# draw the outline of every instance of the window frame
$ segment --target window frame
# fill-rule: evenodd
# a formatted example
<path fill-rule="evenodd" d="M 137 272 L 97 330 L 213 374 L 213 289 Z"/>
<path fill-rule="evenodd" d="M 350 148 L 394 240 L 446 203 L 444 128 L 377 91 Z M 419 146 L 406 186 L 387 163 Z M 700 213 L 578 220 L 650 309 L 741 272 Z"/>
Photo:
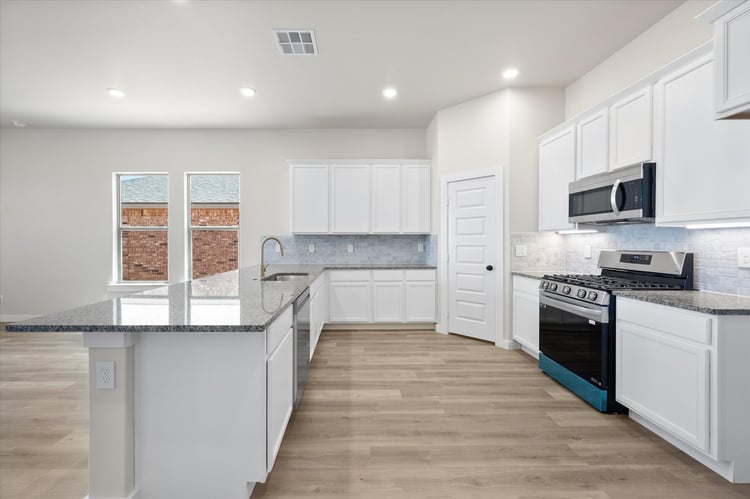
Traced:
<path fill-rule="evenodd" d="M 198 172 L 185 172 L 185 179 L 184 183 L 185 191 L 185 260 L 185 274 L 187 280 L 193 280 L 193 245 L 192 240 L 193 230 L 202 231 L 236 231 L 237 235 L 237 267 L 240 268 L 241 241 L 240 226 L 242 218 L 241 205 L 242 198 L 241 193 L 241 173 L 238 171 L 200 171 Z M 190 181 L 192 176 L 204 176 L 206 175 L 222 176 L 237 175 L 240 188 L 238 195 L 239 198 L 237 204 L 239 212 L 239 218 L 240 222 L 234 226 L 192 226 L 192 214 L 191 185 Z"/>
<path fill-rule="evenodd" d="M 169 250 L 169 215 L 170 211 L 169 194 L 169 174 L 165 172 L 113 172 L 114 225 L 113 246 L 113 280 L 116 284 L 133 285 L 147 285 L 152 284 L 163 285 L 168 283 L 170 273 L 169 269 L 170 265 Z M 128 226 L 124 228 L 122 224 L 121 178 L 125 176 L 164 176 L 167 180 L 167 225 L 163 226 Z M 163 231 L 167 233 L 167 279 L 163 280 L 123 280 L 122 235 L 124 231 L 132 232 L 143 231 Z"/>

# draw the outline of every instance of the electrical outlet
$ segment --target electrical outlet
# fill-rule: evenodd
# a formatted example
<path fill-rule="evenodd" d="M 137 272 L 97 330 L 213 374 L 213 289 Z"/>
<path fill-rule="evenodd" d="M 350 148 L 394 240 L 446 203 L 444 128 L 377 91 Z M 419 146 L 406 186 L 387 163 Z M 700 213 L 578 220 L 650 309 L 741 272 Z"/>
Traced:
<path fill-rule="evenodd" d="M 418 243 L 417 247 L 417 251 L 420 252 L 424 252 L 424 244 L 422 243 Z"/>
<path fill-rule="evenodd" d="M 275 251 L 276 253 L 280 253 L 281 249 L 280 245 L 277 242 L 275 245 Z"/>
<path fill-rule="evenodd" d="M 308 247 L 308 252 L 310 253 L 314 253 L 315 251 L 315 244 L 309 244 Z"/>
<path fill-rule="evenodd" d="M 99 390 L 113 390 L 115 387 L 115 366 L 113 361 L 97 361 L 95 365 L 96 367 L 96 388 Z"/>
<path fill-rule="evenodd" d="M 750 247 L 739 247 L 737 253 L 737 264 L 738 268 L 750 268 Z"/>
<path fill-rule="evenodd" d="M 347 252 L 349 253 L 353 253 L 354 249 L 353 244 L 347 244 Z"/>
<path fill-rule="evenodd" d="M 584 252 L 584 258 L 588 259 L 592 258 L 592 249 L 591 245 L 584 245 L 583 254 Z"/>
<path fill-rule="evenodd" d="M 528 249 L 526 245 L 522 245 L 520 244 L 515 246 L 515 256 L 520 257 L 524 257 L 528 255 Z"/>

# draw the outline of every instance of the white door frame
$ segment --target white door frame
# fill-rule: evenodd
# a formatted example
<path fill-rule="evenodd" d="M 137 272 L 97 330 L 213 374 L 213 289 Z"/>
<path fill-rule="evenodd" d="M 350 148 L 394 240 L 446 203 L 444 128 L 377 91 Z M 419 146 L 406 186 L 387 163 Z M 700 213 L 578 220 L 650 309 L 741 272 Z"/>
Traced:
<path fill-rule="evenodd" d="M 449 334 L 448 325 L 449 297 L 448 286 L 448 256 L 449 252 L 448 235 L 449 231 L 448 208 L 448 183 L 486 177 L 495 177 L 494 190 L 492 194 L 496 196 L 498 213 L 497 220 L 497 234 L 496 255 L 493 264 L 495 272 L 496 293 L 495 316 L 495 325 L 496 329 L 495 344 L 507 348 L 503 335 L 504 324 L 503 317 L 505 296 L 504 279 L 505 270 L 504 261 L 505 220 L 504 180 L 504 170 L 501 164 L 490 168 L 466 171 L 440 176 L 440 223 L 438 237 L 438 274 L 439 284 L 438 288 L 439 300 L 438 324 L 436 326 L 436 332 L 444 334 Z"/>

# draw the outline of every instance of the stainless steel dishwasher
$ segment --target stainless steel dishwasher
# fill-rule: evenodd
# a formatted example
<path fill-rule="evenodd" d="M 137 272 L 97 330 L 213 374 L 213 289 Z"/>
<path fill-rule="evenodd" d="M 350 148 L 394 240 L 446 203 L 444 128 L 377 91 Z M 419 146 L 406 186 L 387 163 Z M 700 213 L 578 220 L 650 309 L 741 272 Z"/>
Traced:
<path fill-rule="evenodd" d="M 296 299 L 293 306 L 294 320 L 294 354 L 295 358 L 294 369 L 294 407 L 297 408 L 301 400 L 305 385 L 308 377 L 310 360 L 310 294 L 308 288 Z"/>

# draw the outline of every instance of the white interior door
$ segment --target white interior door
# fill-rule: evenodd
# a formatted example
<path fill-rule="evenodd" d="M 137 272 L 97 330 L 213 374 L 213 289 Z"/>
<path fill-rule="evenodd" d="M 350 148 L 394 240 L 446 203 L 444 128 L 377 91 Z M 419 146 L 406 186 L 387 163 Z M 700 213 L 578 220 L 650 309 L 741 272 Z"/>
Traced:
<path fill-rule="evenodd" d="M 496 283 L 494 267 L 498 265 L 497 259 L 497 207 L 493 176 L 483 177 L 448 183 L 448 277 L 449 309 L 448 328 L 450 332 L 489 341 L 495 341 Z"/>

